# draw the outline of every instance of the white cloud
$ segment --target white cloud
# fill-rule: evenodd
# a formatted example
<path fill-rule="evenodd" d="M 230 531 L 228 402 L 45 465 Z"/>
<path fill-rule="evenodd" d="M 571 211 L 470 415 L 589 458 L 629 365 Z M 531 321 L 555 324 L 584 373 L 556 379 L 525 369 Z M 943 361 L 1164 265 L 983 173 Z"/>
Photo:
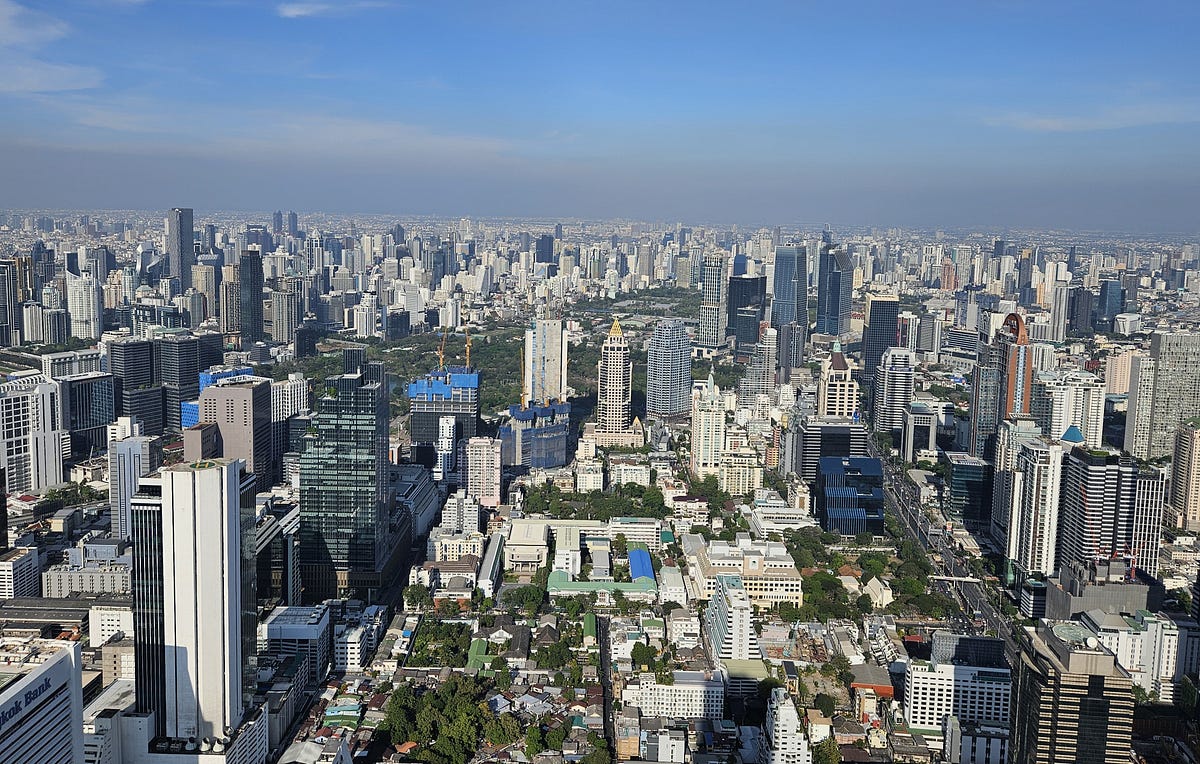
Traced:
<path fill-rule="evenodd" d="M 1111 107 L 1088 114 L 1052 114 L 1024 112 L 1010 112 L 985 118 L 985 123 L 994 126 L 1009 127 L 1028 132 L 1092 132 L 1171 124 L 1182 124 L 1200 122 L 1200 105 L 1184 102 L 1144 104 Z"/>
<path fill-rule="evenodd" d="M 101 84 L 104 75 L 94 67 L 55 63 L 43 60 L 36 55 L 41 48 L 66 36 L 71 28 L 61 20 L 41 12 L 29 9 L 10 0 L 0 0 L 0 94 L 26 94 L 56 92 L 94 88 Z"/>
<path fill-rule="evenodd" d="M 326 15 L 342 14 L 360 10 L 384 7 L 386 3 L 367 0 L 359 2 L 289 2 L 281 3 L 276 6 L 276 13 L 283 18 L 292 19 Z"/>

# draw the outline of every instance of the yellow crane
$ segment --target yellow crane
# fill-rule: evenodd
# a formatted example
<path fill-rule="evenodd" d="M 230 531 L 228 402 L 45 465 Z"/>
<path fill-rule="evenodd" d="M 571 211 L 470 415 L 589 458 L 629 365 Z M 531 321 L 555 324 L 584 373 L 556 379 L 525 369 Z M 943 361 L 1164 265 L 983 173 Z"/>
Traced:
<path fill-rule="evenodd" d="M 440 371 L 445 369 L 444 361 L 446 341 L 448 332 L 443 330 L 440 346 L 437 352 L 438 358 L 438 370 Z"/>
<path fill-rule="evenodd" d="M 471 337 L 469 333 L 469 327 L 464 327 L 465 338 L 465 364 L 469 369 L 471 366 Z"/>

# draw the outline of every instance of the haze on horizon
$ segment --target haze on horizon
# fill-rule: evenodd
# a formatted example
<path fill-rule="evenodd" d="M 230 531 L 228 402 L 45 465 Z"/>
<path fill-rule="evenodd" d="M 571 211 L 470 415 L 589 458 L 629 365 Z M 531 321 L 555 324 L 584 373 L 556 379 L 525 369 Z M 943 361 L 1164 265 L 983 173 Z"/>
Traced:
<path fill-rule="evenodd" d="M 166 2 L 162 0 L 0 0 L 0 168 L 0 207 L 286 209 L 454 215 L 764 221 L 831 220 L 853 224 L 1054 228 L 1190 233 L 1200 231 L 1200 57 L 1193 39 L 1200 8 L 1190 3 L 862 3 L 851 9 L 795 3 L 753 5 L 600 3 L 420 4 L 367 0 L 332 2 Z"/>

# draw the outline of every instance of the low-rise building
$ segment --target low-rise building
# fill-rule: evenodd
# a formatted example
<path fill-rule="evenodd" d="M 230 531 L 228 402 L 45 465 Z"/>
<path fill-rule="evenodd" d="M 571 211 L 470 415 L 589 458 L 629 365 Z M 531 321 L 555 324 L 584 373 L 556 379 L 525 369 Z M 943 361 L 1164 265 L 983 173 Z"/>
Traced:
<path fill-rule="evenodd" d="M 622 689 L 622 701 L 624 705 L 637 707 L 644 716 L 660 716 L 672 719 L 721 719 L 724 714 L 724 684 L 720 674 L 695 671 L 674 671 L 671 684 L 659 684 L 654 674 L 646 672 L 640 674 Z"/>
<path fill-rule="evenodd" d="M 737 533 L 733 542 L 718 540 L 707 542 L 699 535 L 685 534 L 682 538 L 683 551 L 688 563 L 688 571 L 702 597 L 711 599 L 715 591 L 717 576 L 734 575 L 741 577 L 747 596 L 755 607 L 769 608 L 780 602 L 788 602 L 798 606 L 803 604 L 802 577 L 784 543 L 752 539 L 748 533 Z"/>

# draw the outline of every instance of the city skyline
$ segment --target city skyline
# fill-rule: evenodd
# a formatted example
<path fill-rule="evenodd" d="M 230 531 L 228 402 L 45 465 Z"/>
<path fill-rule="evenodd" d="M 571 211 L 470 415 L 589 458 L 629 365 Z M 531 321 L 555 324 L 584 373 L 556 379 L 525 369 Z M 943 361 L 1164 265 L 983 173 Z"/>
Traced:
<path fill-rule="evenodd" d="M 14 118 L 0 133 L 0 157 L 22 182 L 0 197 L 6 207 L 155 207 L 164 194 L 198 208 L 259 208 L 268 198 L 285 207 L 339 211 L 396 209 L 434 214 L 705 218 L 716 220 L 828 220 L 835 224 L 1013 226 L 1193 232 L 1200 163 L 1195 140 L 1200 101 L 1186 73 L 1197 68 L 1187 34 L 1198 12 L 1186 6 L 1129 7 L 1110 4 L 1050 7 L 995 3 L 964 10 L 936 2 L 896 9 L 876 4 L 833 11 L 768 5 L 752 16 L 708 8 L 685 15 L 672 8 L 625 7 L 416 8 L 388 2 L 234 3 L 218 6 L 140 2 L 68 2 L 49 9 L 0 1 L 0 102 Z M 111 45 L 139 50 L 139 56 L 118 60 L 100 53 Z M 269 52 L 280 41 L 280 55 L 228 55 L 249 45 Z M 352 56 L 337 45 L 340 39 L 356 40 Z M 1138 50 L 1138 57 L 1110 55 L 1113 50 Z"/>

